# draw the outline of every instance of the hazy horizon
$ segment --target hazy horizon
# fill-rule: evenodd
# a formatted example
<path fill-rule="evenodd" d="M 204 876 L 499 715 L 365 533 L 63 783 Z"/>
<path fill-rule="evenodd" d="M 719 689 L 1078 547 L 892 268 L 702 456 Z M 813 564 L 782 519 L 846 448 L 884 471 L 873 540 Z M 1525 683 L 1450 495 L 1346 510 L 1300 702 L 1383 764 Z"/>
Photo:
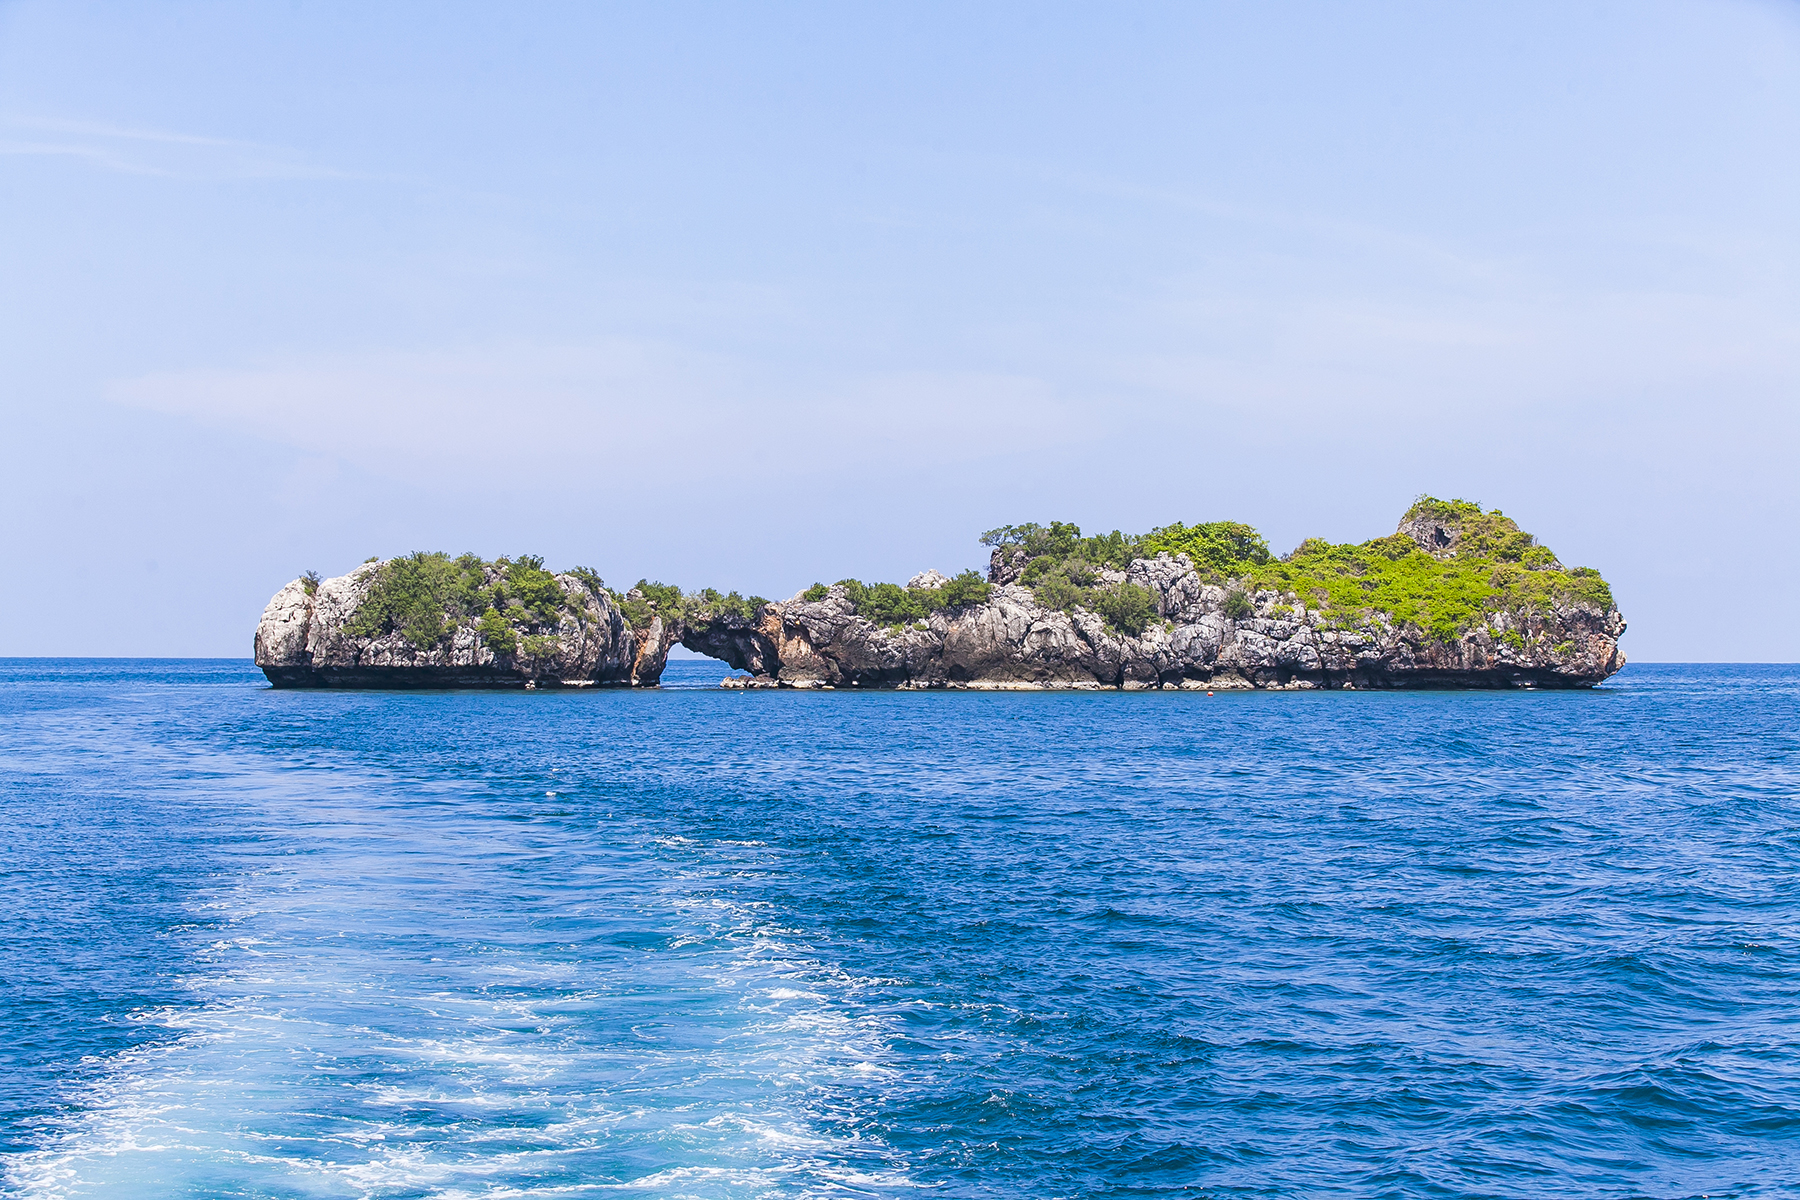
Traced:
<path fill-rule="evenodd" d="M 590 565 L 618 588 L 643 577 L 783 598 L 813 582 L 982 566 L 981 530 L 1027 520 L 1072 520 L 1091 532 L 1228 518 L 1255 524 L 1279 553 L 1312 536 L 1352 542 L 1388 533 L 1416 494 L 1463 497 L 1502 509 L 1569 563 L 1603 571 L 1631 628 L 1621 646 L 1636 661 L 1795 661 L 1800 629 L 1718 614 L 1777 605 L 1800 587 L 1793 516 L 1800 504 L 1800 9 L 1771 2 L 1425 7 L 1421 5 L 784 7 L 164 6 L 0 4 L 0 303 L 5 304 L 0 656 L 246 656 L 262 605 L 290 578 L 418 549 L 543 554 L 552 566 Z"/>

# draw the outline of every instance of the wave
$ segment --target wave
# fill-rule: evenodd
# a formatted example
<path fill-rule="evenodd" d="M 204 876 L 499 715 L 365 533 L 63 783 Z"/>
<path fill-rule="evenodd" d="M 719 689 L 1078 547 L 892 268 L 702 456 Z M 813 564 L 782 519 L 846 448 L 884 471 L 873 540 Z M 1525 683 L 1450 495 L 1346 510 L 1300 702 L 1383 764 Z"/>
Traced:
<path fill-rule="evenodd" d="M 337 1196 L 761 1196 L 773 1189 L 827 1197 L 885 1194 L 911 1187 L 905 1158 L 867 1129 L 854 1097 L 890 1071 L 882 1022 L 845 1011 L 841 998 L 862 984 L 813 954 L 806 939 L 760 906 L 716 894 L 722 876 L 769 869 L 767 846 L 729 846 L 723 866 L 699 842 L 591 836 L 593 812 L 577 804 L 565 818 L 508 824 L 520 814 L 481 785 L 422 791 L 392 778 L 238 765 L 233 804 L 254 800 L 263 837 L 245 853 L 238 873 L 193 903 L 223 935 L 194 946 L 185 985 L 196 1003 L 136 1013 L 164 1037 L 94 1064 L 40 1144 L 6 1161 L 8 1189 L 32 1198 L 219 1194 Z M 523 868 L 551 853 L 560 879 L 548 883 Z"/>

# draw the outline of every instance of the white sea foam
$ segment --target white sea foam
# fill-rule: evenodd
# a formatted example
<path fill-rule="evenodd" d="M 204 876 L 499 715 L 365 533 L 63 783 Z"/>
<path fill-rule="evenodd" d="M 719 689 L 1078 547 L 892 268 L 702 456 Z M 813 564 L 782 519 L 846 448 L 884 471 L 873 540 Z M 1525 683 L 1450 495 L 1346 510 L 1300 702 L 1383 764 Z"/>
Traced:
<path fill-rule="evenodd" d="M 599 881 L 594 888 L 517 901 L 526 884 L 506 864 L 542 851 L 454 806 L 410 808 L 393 784 L 365 778 L 357 795 L 299 796 L 282 777 L 262 787 L 272 830 L 305 823 L 307 854 L 272 845 L 231 884 L 195 901 L 200 916 L 227 926 L 200 948 L 188 983 L 196 1003 L 137 1014 L 166 1037 L 93 1065 L 43 1144 L 5 1162 L 9 1190 L 35 1200 L 208 1195 L 230 1188 L 249 1195 L 470 1197 L 880 1195 L 911 1187 L 901 1156 L 857 1125 L 852 1097 L 886 1070 L 888 1030 L 845 1003 L 867 985 L 817 959 L 801 931 L 775 924 L 761 908 L 707 894 L 724 874 L 757 866 L 708 867 L 698 840 L 657 838 L 655 851 L 593 845 L 594 834 L 562 847 Z"/>

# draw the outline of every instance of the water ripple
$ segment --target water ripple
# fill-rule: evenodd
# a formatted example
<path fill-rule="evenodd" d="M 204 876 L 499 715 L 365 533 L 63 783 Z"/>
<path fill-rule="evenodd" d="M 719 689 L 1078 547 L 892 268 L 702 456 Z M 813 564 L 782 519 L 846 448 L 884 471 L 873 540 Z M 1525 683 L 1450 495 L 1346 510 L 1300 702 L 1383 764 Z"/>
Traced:
<path fill-rule="evenodd" d="M 19 1196 L 465 1197 L 612 1196 L 1779 1196 L 1800 1176 L 1800 673 L 1790 668 L 1634 667 L 1596 693 L 1508 695 L 750 695 L 696 689 L 578 695 L 271 693 L 241 663 L 0 663 L 1 1026 L 6 1187 Z M 675 670 L 709 684 L 717 666 Z"/>

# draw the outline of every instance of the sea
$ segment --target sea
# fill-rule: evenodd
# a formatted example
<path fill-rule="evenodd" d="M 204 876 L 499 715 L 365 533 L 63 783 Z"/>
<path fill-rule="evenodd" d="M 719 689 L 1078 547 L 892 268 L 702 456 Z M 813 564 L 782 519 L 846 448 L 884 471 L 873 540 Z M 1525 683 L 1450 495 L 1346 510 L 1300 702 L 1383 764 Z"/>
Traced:
<path fill-rule="evenodd" d="M 675 662 L 661 690 L 514 693 L 277 691 L 245 660 L 0 660 L 0 1195 L 37 1198 L 1164 1197 L 1768 1197 L 1800 1195 L 1800 667 L 1634 664 L 1598 690 L 1569 692 L 931 693 L 720 690 L 721 663 Z"/>

